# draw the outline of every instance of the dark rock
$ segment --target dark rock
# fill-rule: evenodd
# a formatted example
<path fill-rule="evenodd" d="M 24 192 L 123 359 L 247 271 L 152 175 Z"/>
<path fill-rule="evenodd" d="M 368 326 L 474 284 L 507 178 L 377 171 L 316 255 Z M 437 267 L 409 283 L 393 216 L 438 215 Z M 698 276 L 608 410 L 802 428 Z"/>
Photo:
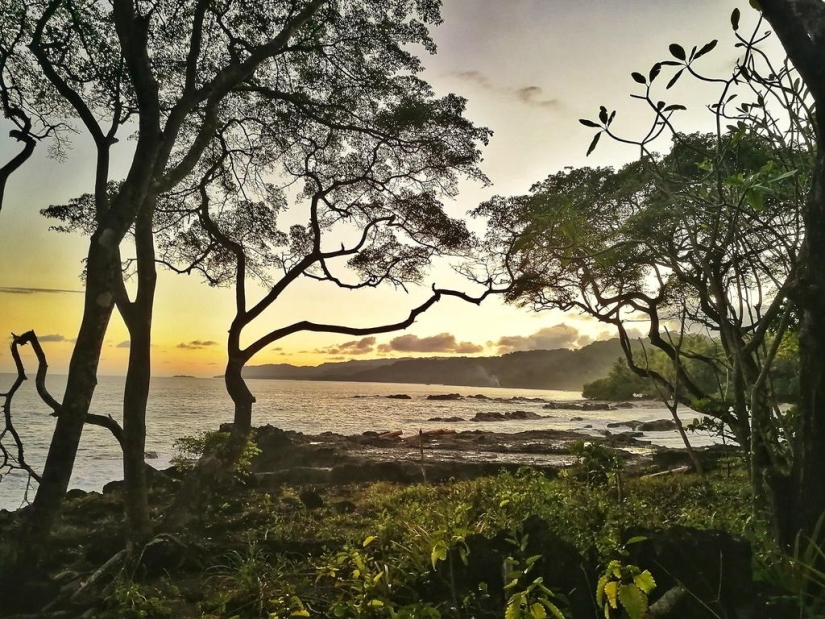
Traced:
<path fill-rule="evenodd" d="M 234 423 L 232 422 L 226 422 L 219 425 L 219 431 L 225 433 L 230 433 L 232 432 L 234 427 Z"/>
<path fill-rule="evenodd" d="M 579 416 L 570 418 L 570 421 L 573 422 L 583 421 L 583 417 L 577 417 Z"/>
<path fill-rule="evenodd" d="M 469 396 L 467 397 L 480 400 L 488 400 L 492 399 L 487 396 L 481 394 L 478 394 Z"/>
<path fill-rule="evenodd" d="M 104 496 L 108 494 L 117 493 L 121 492 L 123 488 L 124 484 L 124 480 L 115 480 L 108 483 L 103 486 L 102 491 Z"/>
<path fill-rule="evenodd" d="M 158 453 L 154 451 L 146 451 L 144 454 L 144 458 L 147 459 L 158 459 Z"/>
<path fill-rule="evenodd" d="M 456 416 L 450 417 L 433 417 L 428 419 L 427 421 L 432 422 L 443 422 L 447 423 L 462 422 L 466 420 L 462 417 Z"/>
<path fill-rule="evenodd" d="M 453 393 L 451 394 L 435 395 L 431 395 L 427 396 L 426 400 L 437 401 L 452 401 L 459 400 L 463 399 L 461 395 L 457 393 Z"/>
<path fill-rule="evenodd" d="M 82 498 L 86 496 L 87 492 L 81 489 L 75 488 L 67 491 L 64 497 L 68 500 Z"/>
<path fill-rule="evenodd" d="M 670 419 L 662 419 L 643 423 L 638 426 L 638 429 L 643 432 L 662 431 L 669 431 L 676 430 L 677 426 L 674 420 Z"/>
<path fill-rule="evenodd" d="M 514 411 L 505 413 L 497 412 L 479 412 L 469 421 L 480 422 L 500 421 L 517 420 L 531 420 L 544 418 L 542 416 L 530 411 Z"/>
<path fill-rule="evenodd" d="M 304 490 L 298 495 L 301 501 L 308 510 L 317 509 L 321 508 L 326 504 L 319 493 L 313 490 Z"/>
<path fill-rule="evenodd" d="M 392 394 L 394 395 L 389 395 L 385 398 L 392 399 L 406 400 L 410 400 L 413 398 L 412 397 L 406 394 Z"/>
<path fill-rule="evenodd" d="M 614 408 L 619 409 L 625 409 L 634 408 L 634 404 L 633 404 L 629 402 L 620 402 L 613 405 L 616 407 Z"/>
<path fill-rule="evenodd" d="M 174 535 L 165 533 L 157 536 L 144 546 L 141 555 L 141 565 L 146 576 L 151 577 L 169 573 L 179 569 L 188 562 L 189 550 L 185 544 Z"/>

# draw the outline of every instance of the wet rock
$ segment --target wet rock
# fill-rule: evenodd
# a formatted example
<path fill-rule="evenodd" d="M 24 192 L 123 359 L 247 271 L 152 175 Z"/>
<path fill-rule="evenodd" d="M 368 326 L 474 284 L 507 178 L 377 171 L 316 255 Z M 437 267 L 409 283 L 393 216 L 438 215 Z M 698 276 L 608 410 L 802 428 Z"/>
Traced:
<path fill-rule="evenodd" d="M 433 417 L 428 419 L 427 421 L 432 422 L 444 422 L 448 423 L 461 422 L 465 421 L 464 417 L 456 416 L 450 417 Z"/>
<path fill-rule="evenodd" d="M 638 429 L 643 432 L 662 431 L 670 431 L 678 429 L 676 423 L 671 419 L 663 419 L 655 421 L 646 422 L 639 425 Z"/>
<path fill-rule="evenodd" d="M 633 404 L 629 402 L 620 402 L 613 405 L 617 409 L 625 409 L 634 408 L 634 404 Z"/>
<path fill-rule="evenodd" d="M 479 412 L 469 421 L 480 422 L 503 421 L 514 420 L 531 420 L 544 418 L 542 416 L 530 411 L 514 411 L 505 413 L 497 412 Z"/>
<path fill-rule="evenodd" d="M 147 459 L 158 459 L 159 457 L 158 453 L 154 451 L 146 451 L 144 454 L 144 458 Z"/>
<path fill-rule="evenodd" d="M 86 497 L 87 492 L 81 489 L 75 488 L 67 491 L 65 497 L 67 500 L 71 500 Z"/>
<path fill-rule="evenodd" d="M 583 417 L 577 417 L 579 416 L 570 418 L 570 421 L 573 422 L 583 421 Z"/>
<path fill-rule="evenodd" d="M 615 410 L 615 407 L 605 402 L 592 402 L 587 401 L 583 402 L 549 402 L 543 406 L 544 409 L 553 410 L 569 410 L 592 411 L 604 411 Z"/>
<path fill-rule="evenodd" d="M 488 400 L 492 399 L 487 396 L 481 394 L 478 394 L 474 395 L 468 396 L 469 398 L 481 400 Z"/>
<path fill-rule="evenodd" d="M 389 395 L 385 397 L 389 399 L 407 400 L 411 400 L 413 398 L 412 397 L 406 394 L 392 394 L 394 395 Z"/>
<path fill-rule="evenodd" d="M 431 395 L 427 396 L 426 400 L 437 401 L 454 401 L 463 399 L 461 395 L 457 393 L 450 394 L 440 394 Z"/>

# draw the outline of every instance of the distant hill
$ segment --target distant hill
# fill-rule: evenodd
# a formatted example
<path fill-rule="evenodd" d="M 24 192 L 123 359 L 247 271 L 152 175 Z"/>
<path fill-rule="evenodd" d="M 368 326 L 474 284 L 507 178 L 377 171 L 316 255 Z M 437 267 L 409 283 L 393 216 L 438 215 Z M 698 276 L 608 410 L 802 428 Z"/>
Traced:
<path fill-rule="evenodd" d="M 448 357 L 360 360 L 337 363 L 328 363 L 315 367 L 304 367 L 285 364 L 273 364 L 247 367 L 244 372 L 245 378 L 409 383 L 472 386 L 572 390 L 580 390 L 583 384 L 605 376 L 616 359 L 622 355 L 619 339 L 593 343 L 578 350 L 560 349 L 516 352 L 500 356 L 482 357 Z"/>

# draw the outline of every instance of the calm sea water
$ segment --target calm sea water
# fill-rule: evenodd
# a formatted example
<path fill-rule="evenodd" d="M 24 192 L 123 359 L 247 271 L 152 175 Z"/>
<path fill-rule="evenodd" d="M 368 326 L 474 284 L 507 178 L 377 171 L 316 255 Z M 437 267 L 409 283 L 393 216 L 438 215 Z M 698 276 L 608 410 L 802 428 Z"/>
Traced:
<path fill-rule="evenodd" d="M 426 396 L 433 394 L 457 393 L 466 396 L 480 393 L 491 398 L 532 397 L 557 401 L 580 399 L 579 392 L 405 384 L 255 380 L 248 383 L 258 399 L 254 409 L 254 424 L 269 424 L 306 433 L 332 432 L 354 434 L 370 430 L 403 430 L 405 434 L 424 429 L 448 426 L 457 430 L 487 429 L 502 432 L 516 432 L 531 429 L 582 429 L 586 425 L 592 425 L 590 432 L 605 428 L 608 422 L 635 419 L 644 421 L 669 417 L 667 410 L 650 402 L 629 410 L 592 412 L 543 410 L 540 403 L 504 403 L 473 400 L 447 401 L 427 401 Z M 232 405 L 221 379 L 154 378 L 147 414 L 147 451 L 158 455 L 149 463 L 158 468 L 166 467 L 174 453 L 173 441 L 179 437 L 217 428 L 222 423 L 232 421 Z M 87 425 L 81 442 L 70 487 L 99 491 L 106 482 L 122 478 L 122 465 L 118 446 L 107 430 Z M 24 441 L 27 460 L 39 471 L 45 459 L 55 420 L 37 397 L 32 380 L 26 382 L 14 399 L 12 414 L 15 425 Z M 101 377 L 92 404 L 92 412 L 120 417 L 124 382 L 122 377 Z M 539 420 L 478 423 L 468 422 L 449 424 L 425 421 L 431 417 L 459 416 L 468 419 L 480 411 L 504 411 L 531 410 L 547 417 Z M 25 489 L 24 476 L 12 474 L 0 480 L 0 510 L 20 507 Z M 676 432 L 650 434 L 649 438 L 660 444 L 680 446 Z M 48 387 L 59 400 L 65 387 L 65 376 L 49 376 Z M 11 375 L 0 374 L 0 392 L 5 391 L 15 378 Z M 411 400 L 386 399 L 387 394 L 410 394 Z"/>

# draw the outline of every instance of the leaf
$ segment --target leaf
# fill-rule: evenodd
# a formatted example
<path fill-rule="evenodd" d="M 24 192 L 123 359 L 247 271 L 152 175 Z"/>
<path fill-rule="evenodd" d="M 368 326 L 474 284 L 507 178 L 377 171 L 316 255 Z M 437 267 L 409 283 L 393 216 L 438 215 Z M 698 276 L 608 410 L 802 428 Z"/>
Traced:
<path fill-rule="evenodd" d="M 434 546 L 431 552 L 431 562 L 433 569 L 436 569 L 436 566 L 439 560 L 444 561 L 447 557 L 447 546 L 442 542 L 440 542 Z"/>
<path fill-rule="evenodd" d="M 656 585 L 655 581 L 651 573 L 647 570 L 646 570 L 634 576 L 634 582 L 637 587 L 646 594 L 650 594 L 655 589 Z"/>
<path fill-rule="evenodd" d="M 548 617 L 543 605 L 537 602 L 532 604 L 530 608 L 530 616 L 534 619 L 545 619 Z"/>
<path fill-rule="evenodd" d="M 708 53 L 713 50 L 716 46 L 719 41 L 715 39 L 710 42 L 706 44 L 695 54 L 694 59 L 696 59 Z"/>
<path fill-rule="evenodd" d="M 377 536 L 368 536 L 363 542 L 362 546 L 366 548 L 368 546 L 374 541 L 377 539 Z"/>
<path fill-rule="evenodd" d="M 631 545 L 645 541 L 647 541 L 648 538 L 645 536 L 634 536 L 629 539 L 625 544 L 625 546 L 627 546 Z M 674 106 L 668 106 L 665 111 L 667 111 L 667 109 L 671 107 L 676 107 Z"/>
<path fill-rule="evenodd" d="M 586 127 L 598 128 L 602 127 L 599 124 L 587 119 L 579 119 L 579 122 Z"/>
<path fill-rule="evenodd" d="M 669 89 L 673 86 L 683 73 L 684 69 L 681 69 L 683 70 L 678 71 L 671 79 L 666 86 L 666 89 Z"/>
<path fill-rule="evenodd" d="M 599 120 L 603 123 L 601 124 L 606 124 L 608 120 L 608 116 L 607 109 L 603 106 L 601 106 L 600 109 L 599 116 Z"/>
<path fill-rule="evenodd" d="M 307 610 L 303 609 L 299 609 L 301 610 L 296 610 L 291 613 L 290 616 L 293 617 L 310 617 L 310 613 Z"/>
<path fill-rule="evenodd" d="M 605 603 L 604 596 L 604 590 L 609 578 L 607 575 L 603 575 L 599 580 L 597 585 L 596 594 L 596 598 L 597 604 L 601 605 Z"/>
<path fill-rule="evenodd" d="M 671 54 L 675 57 L 680 60 L 686 60 L 686 53 L 683 47 L 675 43 L 674 43 L 669 46 L 669 50 Z"/>
<path fill-rule="evenodd" d="M 758 11 L 761 11 L 761 3 L 757 0 L 749 0 L 749 3 L 751 7 Z"/>
<path fill-rule="evenodd" d="M 739 23 L 741 15 L 740 9 L 735 8 L 731 15 L 731 24 L 734 31 L 737 31 L 739 27 Z"/>
<path fill-rule="evenodd" d="M 602 134 L 601 132 L 600 132 L 596 134 L 591 142 L 586 154 L 586 156 L 588 156 L 593 152 L 597 145 Z"/>
<path fill-rule="evenodd" d="M 631 76 L 635 82 L 642 84 L 646 84 L 648 82 L 645 78 L 641 73 L 637 72 L 633 72 L 632 71 Z"/>
<path fill-rule="evenodd" d="M 618 609 L 618 581 L 610 581 L 605 585 L 604 590 L 607 601 L 612 608 Z"/>
<path fill-rule="evenodd" d="M 652 83 L 660 73 L 662 65 L 661 63 L 654 64 L 649 73 L 649 81 Z"/>
<path fill-rule="evenodd" d="M 550 611 L 551 615 L 557 619 L 566 619 L 563 614 L 557 606 L 549 601 L 545 599 L 541 599 L 542 604 Z"/>
<path fill-rule="evenodd" d="M 688 109 L 683 105 L 679 104 L 673 104 L 666 106 L 663 110 L 663 112 L 676 111 L 680 110 L 684 110 Z"/>
<path fill-rule="evenodd" d="M 620 586 L 618 595 L 623 607 L 630 619 L 642 619 L 647 610 L 648 604 L 647 596 L 634 584 Z"/>

